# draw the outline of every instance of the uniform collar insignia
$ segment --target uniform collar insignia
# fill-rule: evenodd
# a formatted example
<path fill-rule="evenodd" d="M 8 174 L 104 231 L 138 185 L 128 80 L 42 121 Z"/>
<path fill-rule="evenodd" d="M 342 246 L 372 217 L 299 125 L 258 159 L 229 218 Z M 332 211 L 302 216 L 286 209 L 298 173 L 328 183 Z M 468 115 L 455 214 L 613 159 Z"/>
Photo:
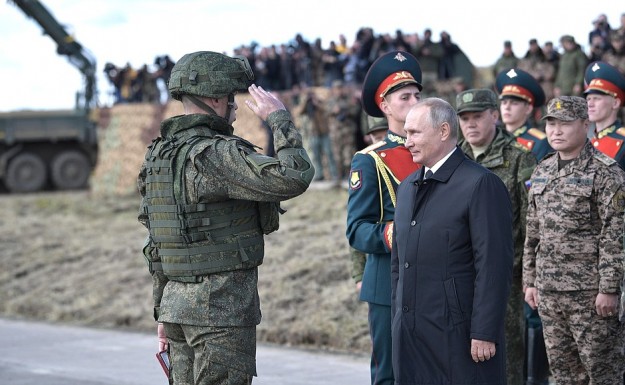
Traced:
<path fill-rule="evenodd" d="M 389 132 L 388 131 L 387 136 L 389 141 L 395 143 L 404 145 L 406 141 L 406 138 L 403 137 Z"/>
<path fill-rule="evenodd" d="M 527 126 L 524 125 L 514 131 L 513 134 L 516 138 L 517 137 L 523 134 L 527 131 Z"/>
<path fill-rule="evenodd" d="M 597 138 L 600 139 L 612 133 L 616 130 L 616 125 L 612 125 L 612 126 L 607 127 L 597 133 Z"/>

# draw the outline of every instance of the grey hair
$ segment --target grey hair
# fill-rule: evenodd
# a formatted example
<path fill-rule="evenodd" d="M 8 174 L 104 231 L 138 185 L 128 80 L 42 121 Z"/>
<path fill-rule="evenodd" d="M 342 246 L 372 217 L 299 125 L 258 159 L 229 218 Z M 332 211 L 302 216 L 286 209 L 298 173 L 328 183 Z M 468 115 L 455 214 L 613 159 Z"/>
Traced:
<path fill-rule="evenodd" d="M 459 129 L 459 121 L 458 116 L 454 108 L 446 101 L 440 98 L 430 97 L 431 98 L 426 98 L 419 102 L 420 105 L 429 109 L 429 113 L 426 118 L 426 120 L 431 127 L 439 128 L 446 122 L 450 125 L 450 137 L 457 140 Z"/>

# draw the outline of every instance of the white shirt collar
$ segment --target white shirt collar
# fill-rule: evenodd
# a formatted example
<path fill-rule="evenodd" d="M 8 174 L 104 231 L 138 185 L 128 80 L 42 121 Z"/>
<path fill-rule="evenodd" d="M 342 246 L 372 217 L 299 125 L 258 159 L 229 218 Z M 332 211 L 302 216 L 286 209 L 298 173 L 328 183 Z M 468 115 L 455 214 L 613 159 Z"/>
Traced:
<path fill-rule="evenodd" d="M 440 160 L 431 168 L 425 167 L 425 169 L 424 173 L 427 173 L 428 170 L 430 170 L 434 173 L 438 170 L 453 153 L 457 148 L 458 147 L 454 147 L 447 155 Z"/>

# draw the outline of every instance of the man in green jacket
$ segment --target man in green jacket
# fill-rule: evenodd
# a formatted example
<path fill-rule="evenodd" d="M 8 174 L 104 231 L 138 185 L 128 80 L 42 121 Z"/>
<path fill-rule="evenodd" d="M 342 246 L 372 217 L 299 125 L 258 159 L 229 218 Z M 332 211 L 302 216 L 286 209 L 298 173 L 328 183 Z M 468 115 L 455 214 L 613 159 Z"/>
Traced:
<path fill-rule="evenodd" d="M 159 349 L 168 349 L 171 363 L 170 382 L 176 385 L 249 385 L 256 374 L 256 328 L 261 319 L 258 291 L 258 267 L 264 258 L 264 236 L 278 229 L 279 202 L 305 193 L 314 175 L 314 169 L 302 144 L 302 140 L 282 102 L 272 94 L 254 85 L 248 86 L 254 76 L 246 58 L 232 58 L 216 52 L 201 51 L 185 55 L 174 66 L 168 84 L 171 96 L 182 102 L 184 114 L 162 121 L 160 136 L 149 146 L 138 179 L 138 187 L 142 197 L 139 220 L 150 232 L 143 252 L 153 279 L 154 314 L 158 324 Z M 233 125 L 238 107 L 234 95 L 240 91 L 249 91 L 253 100 L 246 101 L 247 106 L 272 129 L 276 157 L 259 154 L 253 144 L 235 135 Z"/>
<path fill-rule="evenodd" d="M 560 57 L 558 70 L 556 76 L 554 87 L 554 94 L 556 97 L 564 95 L 568 95 L 581 96 L 583 91 L 584 74 L 588 63 L 588 58 L 582 50 L 579 44 L 577 44 L 573 36 L 569 35 L 563 35 L 560 41 L 564 49 L 564 53 Z"/>

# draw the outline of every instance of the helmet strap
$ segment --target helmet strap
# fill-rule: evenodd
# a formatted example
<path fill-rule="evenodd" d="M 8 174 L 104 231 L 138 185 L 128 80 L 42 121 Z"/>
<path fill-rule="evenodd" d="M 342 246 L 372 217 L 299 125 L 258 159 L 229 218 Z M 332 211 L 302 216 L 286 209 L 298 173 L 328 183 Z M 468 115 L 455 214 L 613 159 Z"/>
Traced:
<path fill-rule="evenodd" d="M 187 94 L 186 97 L 188 97 L 191 102 L 204 111 L 208 113 L 213 115 L 217 115 L 217 114 L 212 108 L 202 101 L 193 95 Z"/>
<path fill-rule="evenodd" d="M 225 119 L 229 120 L 230 118 L 230 114 L 233 108 L 234 108 L 235 100 L 234 102 L 235 98 L 234 93 L 230 93 L 228 96 L 228 102 L 227 106 Z"/>

